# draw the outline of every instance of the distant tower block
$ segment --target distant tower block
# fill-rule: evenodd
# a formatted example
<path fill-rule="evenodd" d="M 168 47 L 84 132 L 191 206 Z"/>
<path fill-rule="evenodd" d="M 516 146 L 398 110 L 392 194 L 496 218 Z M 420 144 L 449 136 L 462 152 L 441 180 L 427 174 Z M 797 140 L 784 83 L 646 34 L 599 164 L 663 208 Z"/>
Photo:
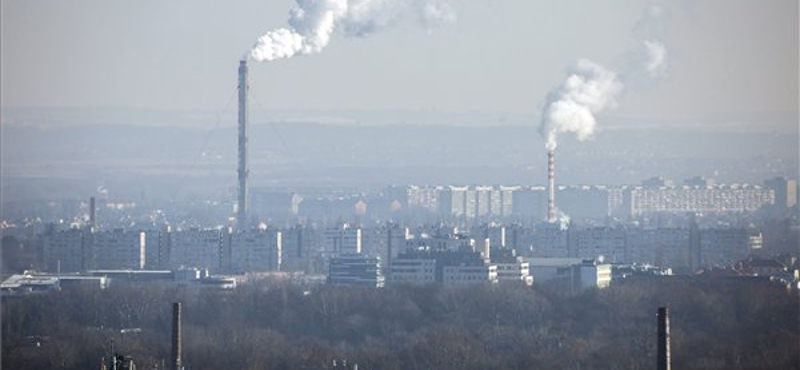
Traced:
<path fill-rule="evenodd" d="M 671 370 L 670 338 L 669 312 L 667 307 L 659 307 L 657 315 L 658 328 L 657 331 L 657 370 Z"/>
<path fill-rule="evenodd" d="M 555 174 L 554 151 L 549 149 L 548 154 L 548 221 L 554 222 L 556 218 L 555 197 Z"/>
<path fill-rule="evenodd" d="M 247 96 L 249 87 L 248 80 L 248 73 L 247 60 L 241 60 L 239 65 L 238 74 L 238 173 L 238 191 L 237 214 L 237 225 L 240 229 L 246 227 L 248 212 L 248 195 L 247 180 L 249 175 L 249 171 L 247 166 L 248 148 L 247 123 L 248 119 Z"/>

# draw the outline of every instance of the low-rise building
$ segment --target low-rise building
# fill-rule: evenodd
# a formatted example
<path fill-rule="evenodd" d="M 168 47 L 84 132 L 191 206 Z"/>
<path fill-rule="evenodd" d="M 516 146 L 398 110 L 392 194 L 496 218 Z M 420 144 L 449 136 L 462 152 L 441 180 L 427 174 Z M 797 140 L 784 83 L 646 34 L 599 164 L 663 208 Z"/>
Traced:
<path fill-rule="evenodd" d="M 462 284 L 485 283 L 497 283 L 498 274 L 496 265 L 484 264 L 465 264 L 450 266 L 444 266 L 443 269 L 442 281 L 447 284 Z"/>
<path fill-rule="evenodd" d="M 102 277 L 75 275 L 55 275 L 26 273 L 13 275 L 0 284 L 0 289 L 3 295 L 14 295 L 44 293 L 64 289 L 80 288 L 84 289 L 89 288 L 103 289 L 107 287 L 107 279 Z"/>
<path fill-rule="evenodd" d="M 610 286 L 612 279 L 612 268 L 611 264 L 602 263 L 596 260 L 586 260 L 575 258 L 532 258 L 528 260 L 533 275 L 538 282 L 549 282 L 559 287 L 560 290 L 574 294 L 590 289 L 602 289 Z"/>
<path fill-rule="evenodd" d="M 393 260 L 390 269 L 393 282 L 408 282 L 421 283 L 434 282 L 454 284 L 467 283 L 497 283 L 497 266 L 490 263 L 489 259 L 484 258 L 481 252 L 467 250 L 457 251 L 424 249 L 420 250 L 409 249 Z"/>
<path fill-rule="evenodd" d="M 516 255 L 514 249 L 504 248 L 492 248 L 491 255 L 491 263 L 497 267 L 497 279 L 499 283 L 510 284 L 521 284 L 530 287 L 533 283 L 533 277 L 530 272 L 530 268 L 529 263 L 525 261 L 522 257 Z"/>
<path fill-rule="evenodd" d="M 342 255 L 342 256 L 330 258 L 330 262 L 328 278 L 328 283 L 335 284 L 339 284 L 358 285 L 374 287 L 383 287 L 385 282 L 380 261 L 378 257 L 369 257 L 358 255 Z"/>
<path fill-rule="evenodd" d="M 436 277 L 435 273 L 436 263 L 436 259 L 396 258 L 391 261 L 389 277 L 391 282 L 402 283 L 431 283 L 436 281 Z"/>

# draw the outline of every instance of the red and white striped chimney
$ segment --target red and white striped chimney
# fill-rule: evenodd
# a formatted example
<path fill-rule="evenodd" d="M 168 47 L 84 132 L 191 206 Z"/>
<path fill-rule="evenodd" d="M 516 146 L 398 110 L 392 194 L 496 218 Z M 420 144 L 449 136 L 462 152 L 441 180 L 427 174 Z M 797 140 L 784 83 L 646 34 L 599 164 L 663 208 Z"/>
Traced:
<path fill-rule="evenodd" d="M 548 221 L 552 222 L 556 219 L 555 196 L 555 169 L 554 154 L 554 150 L 549 150 L 548 153 Z"/>

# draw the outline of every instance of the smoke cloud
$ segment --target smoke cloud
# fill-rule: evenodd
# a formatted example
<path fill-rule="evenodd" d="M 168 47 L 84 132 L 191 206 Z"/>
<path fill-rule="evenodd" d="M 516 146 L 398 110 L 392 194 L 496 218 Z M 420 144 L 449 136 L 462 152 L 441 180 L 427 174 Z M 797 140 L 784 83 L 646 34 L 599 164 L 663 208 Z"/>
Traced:
<path fill-rule="evenodd" d="M 667 50 L 662 40 L 664 33 L 664 11 L 659 5 L 652 5 L 647 7 L 643 15 L 634 28 L 634 35 L 639 43 L 639 48 L 634 51 L 634 55 L 628 63 L 625 73 L 627 79 L 638 79 L 657 78 L 663 76 L 666 71 L 667 63 Z"/>
<path fill-rule="evenodd" d="M 327 46 L 335 30 L 340 27 L 347 36 L 364 36 L 389 26 L 408 16 L 415 16 L 418 22 L 430 29 L 439 25 L 453 23 L 456 19 L 455 10 L 443 0 L 297 0 L 297 5 L 289 11 L 288 27 L 271 30 L 259 38 L 249 53 L 251 59 L 262 62 L 302 55 L 319 53 Z"/>
<path fill-rule="evenodd" d="M 644 64 L 645 71 L 652 77 L 657 77 L 663 74 L 666 69 L 667 51 L 665 46 L 660 40 L 645 40 L 643 43 L 644 49 L 646 53 L 646 58 Z"/>
<path fill-rule="evenodd" d="M 559 87 L 551 91 L 546 98 L 540 130 L 545 137 L 547 150 L 556 150 L 558 134 L 569 132 L 575 133 L 579 140 L 584 140 L 593 135 L 596 125 L 595 114 L 602 111 L 616 106 L 616 97 L 622 90 L 623 86 L 614 72 L 608 70 L 598 64 L 586 59 L 581 59 L 570 70 L 566 79 Z"/>
<path fill-rule="evenodd" d="M 567 76 L 563 83 L 548 93 L 542 108 L 542 118 L 539 130 L 541 135 L 545 138 L 547 151 L 556 150 L 558 135 L 564 133 L 574 133 L 580 141 L 588 139 L 594 134 L 597 124 L 596 114 L 617 107 L 617 98 L 624 88 L 624 82 L 639 79 L 643 76 L 650 79 L 659 77 L 665 73 L 667 58 L 667 48 L 661 40 L 663 10 L 657 6 L 647 7 L 645 14 L 635 27 L 634 33 L 640 41 L 638 49 L 634 50 L 625 69 L 624 73 L 620 75 L 588 59 L 581 59 L 572 67 L 567 70 Z"/>

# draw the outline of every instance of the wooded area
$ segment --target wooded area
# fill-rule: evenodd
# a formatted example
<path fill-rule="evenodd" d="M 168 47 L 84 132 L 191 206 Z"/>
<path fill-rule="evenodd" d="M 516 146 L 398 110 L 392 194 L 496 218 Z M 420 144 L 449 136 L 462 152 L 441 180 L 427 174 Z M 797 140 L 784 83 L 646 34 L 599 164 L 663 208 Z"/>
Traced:
<path fill-rule="evenodd" d="M 674 369 L 800 369 L 800 307 L 797 293 L 759 281 L 666 277 L 617 282 L 607 289 L 566 297 L 542 285 L 532 288 L 505 286 L 391 286 L 381 290 L 328 285 L 312 288 L 280 283 L 241 286 L 233 291 L 198 290 L 176 285 L 120 285 L 104 290 L 61 291 L 47 294 L 2 298 L 2 364 L 4 369 L 97 369 L 113 338 L 117 352 L 132 356 L 141 370 L 170 363 L 171 302 L 183 301 L 184 365 L 189 369 L 329 369 L 333 359 L 346 359 L 364 369 L 651 369 L 655 367 L 657 306 L 669 305 L 672 315 L 672 352 Z M 122 333 L 120 329 L 141 328 Z"/>

